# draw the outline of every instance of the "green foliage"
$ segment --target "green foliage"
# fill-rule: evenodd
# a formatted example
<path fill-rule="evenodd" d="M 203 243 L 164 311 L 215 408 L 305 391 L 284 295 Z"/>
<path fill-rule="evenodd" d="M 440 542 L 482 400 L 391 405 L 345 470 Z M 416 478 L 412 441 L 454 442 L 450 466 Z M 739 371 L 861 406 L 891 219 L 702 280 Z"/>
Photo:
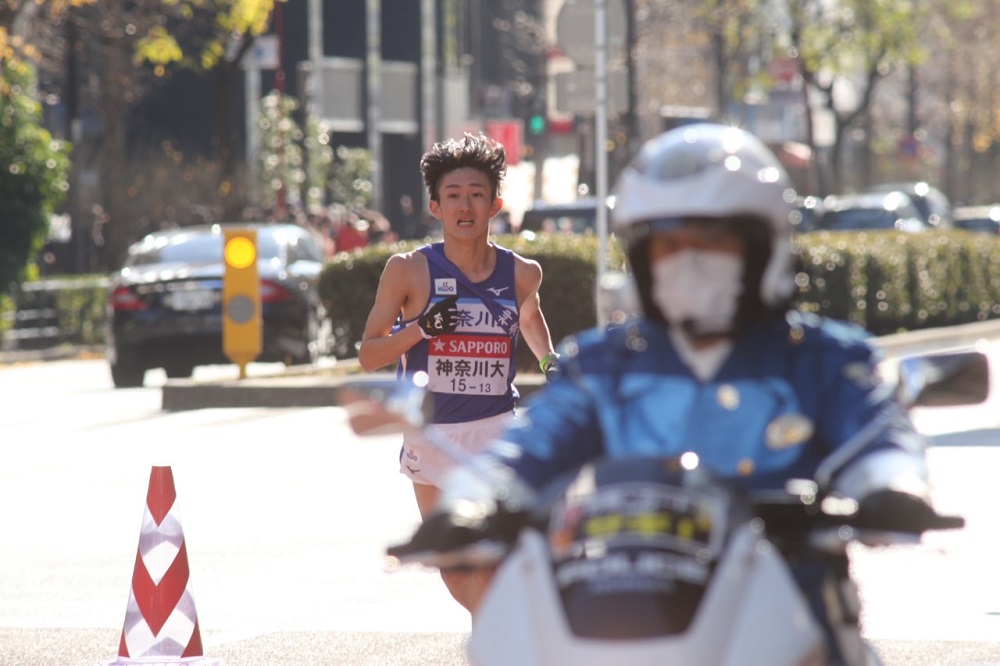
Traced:
<path fill-rule="evenodd" d="M 367 149 L 341 146 L 334 149 L 332 145 L 333 133 L 327 123 L 310 117 L 304 132 L 292 117 L 300 104 L 295 98 L 273 91 L 262 99 L 261 114 L 258 121 L 261 133 L 260 170 L 264 204 L 269 206 L 275 204 L 278 188 L 284 186 L 288 201 L 301 201 L 308 207 L 341 204 L 352 210 L 362 210 L 370 207 L 372 198 L 371 155 Z"/>
<path fill-rule="evenodd" d="M 173 65 L 198 71 L 210 71 L 226 60 L 238 61 L 255 38 L 267 31 L 276 0 L 171 0 L 158 4 L 156 18 L 136 44 L 135 58 L 138 63 L 147 62 L 155 66 L 159 75 L 165 67 Z"/>
<path fill-rule="evenodd" d="M 798 0 L 795 11 L 801 12 L 802 28 L 800 51 L 809 72 L 829 71 L 837 75 L 856 71 L 860 67 L 862 72 L 873 72 L 880 69 L 883 75 L 891 68 L 905 62 L 918 63 L 924 56 L 914 20 L 914 4 L 908 0 L 846 0 L 836 3 L 828 3 L 817 0 Z"/>
<path fill-rule="evenodd" d="M 284 188 L 287 201 L 301 201 L 301 191 L 305 178 L 302 146 L 303 132 L 292 116 L 298 106 L 298 102 L 295 98 L 272 91 L 261 100 L 261 114 L 258 120 L 261 138 L 260 163 L 260 174 L 262 185 L 262 203 L 267 206 L 273 206 L 277 200 L 277 194 L 280 189 Z"/>
<path fill-rule="evenodd" d="M 14 299 L 6 293 L 0 292 L 0 336 L 5 331 L 11 328 L 13 323 L 13 315 L 16 310 L 14 303 Z"/>
<path fill-rule="evenodd" d="M 24 277 L 27 264 L 45 241 L 49 217 L 68 191 L 69 145 L 55 139 L 43 128 L 41 106 L 34 98 L 34 70 L 23 60 L 5 60 L 0 67 L 0 166 L 0 249 L 0 292 L 6 291 Z"/>
<path fill-rule="evenodd" d="M 391 244 L 380 244 L 346 253 L 338 253 L 325 266 L 320 277 L 320 295 L 329 312 L 336 341 L 335 355 L 341 358 L 348 358 L 356 355 L 368 313 L 372 306 L 382 271 L 388 258 L 394 253 L 409 251 L 421 244 L 413 240 Z"/>
<path fill-rule="evenodd" d="M 302 130 L 292 116 L 300 105 L 295 98 L 272 91 L 262 101 L 261 114 L 258 122 L 261 133 L 260 169 L 264 205 L 274 205 L 278 188 L 284 187 L 288 201 L 302 201 L 308 206 L 322 206 L 331 203 L 341 203 L 353 209 L 363 209 L 370 206 L 372 193 L 370 152 L 366 149 L 341 146 L 334 150 L 331 145 L 332 131 L 326 123 L 311 118 L 307 123 L 306 132 Z"/>
<path fill-rule="evenodd" d="M 54 340 L 26 340 L 24 344 L 38 346 L 60 342 L 90 345 L 98 345 L 104 342 L 104 321 L 109 282 L 106 275 L 54 276 L 43 280 L 24 283 L 13 297 L 0 296 L 0 313 L 11 313 L 39 308 L 54 308 L 58 313 L 56 318 L 60 335 Z M 0 316 L 0 333 L 14 327 L 14 316 Z M 29 327 L 35 326 L 35 321 L 25 320 Z"/>
<path fill-rule="evenodd" d="M 814 232 L 799 237 L 803 260 L 798 306 L 804 310 L 854 323 L 877 335 L 1000 318 L 1000 239 L 987 235 L 957 231 L 921 234 L 890 232 Z M 540 263 L 545 274 L 539 297 L 554 340 L 595 325 L 594 296 L 598 242 L 594 236 L 539 235 L 534 241 L 518 236 L 497 236 L 496 242 Z M 341 358 L 355 356 L 385 263 L 391 254 L 415 249 L 422 241 L 410 241 L 389 245 L 377 245 L 337 255 L 325 266 L 320 283 L 321 295 L 330 310 Z M 608 270 L 620 270 L 624 260 L 614 240 L 609 245 Z M 520 368 L 532 368 L 532 356 L 522 341 L 518 354 Z"/>
<path fill-rule="evenodd" d="M 72 276 L 58 281 L 59 287 L 55 292 L 55 303 L 60 315 L 60 327 L 68 341 L 80 344 L 95 345 L 103 343 L 105 338 L 103 325 L 108 294 L 108 279 L 104 276 Z"/>
<path fill-rule="evenodd" d="M 332 203 L 339 203 L 353 209 L 365 209 L 370 207 L 372 196 L 371 169 L 371 154 L 366 148 L 351 148 L 344 146 L 338 146 L 335 151 L 335 158 L 329 184 L 331 199 Z"/>
<path fill-rule="evenodd" d="M 332 175 L 334 160 L 334 153 L 331 143 L 333 133 L 328 123 L 314 118 L 308 118 L 304 141 L 304 145 L 306 156 L 306 174 L 308 185 L 305 202 L 308 208 L 326 205 L 327 201 L 327 187 Z"/>
<path fill-rule="evenodd" d="M 530 240 L 520 236 L 504 236 L 496 238 L 498 243 L 540 264 L 543 270 L 543 282 L 539 292 L 541 305 L 554 343 L 578 331 L 597 325 L 595 305 L 596 266 L 599 246 L 597 236 L 555 235 L 541 234 Z M 537 370 L 537 363 L 522 338 L 518 346 L 518 369 Z M 608 270 L 624 270 L 624 258 L 613 239 L 609 244 Z"/>
<path fill-rule="evenodd" d="M 986 234 L 975 234 L 959 231 L 914 234 L 886 231 L 870 232 L 817 232 L 805 234 L 800 238 L 807 281 L 803 279 L 799 300 L 801 309 L 853 322 L 878 335 L 982 321 L 1000 317 L 1000 239 Z"/>
<path fill-rule="evenodd" d="M 766 42 L 769 32 L 773 30 L 767 4 L 758 0 L 701 0 L 692 7 L 697 27 L 706 31 L 718 67 L 717 76 L 721 77 L 717 84 L 717 90 L 726 97 L 719 102 L 720 108 L 726 108 L 733 103 L 743 99 L 754 87 L 766 82 L 766 71 L 753 66 L 761 44 Z"/>

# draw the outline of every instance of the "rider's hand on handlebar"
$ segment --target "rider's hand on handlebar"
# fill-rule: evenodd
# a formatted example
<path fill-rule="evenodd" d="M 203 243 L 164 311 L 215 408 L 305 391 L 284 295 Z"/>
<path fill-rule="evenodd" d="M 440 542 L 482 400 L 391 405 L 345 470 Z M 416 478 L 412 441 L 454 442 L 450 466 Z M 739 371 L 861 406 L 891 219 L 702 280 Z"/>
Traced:
<path fill-rule="evenodd" d="M 504 468 L 479 466 L 474 462 L 453 469 L 445 478 L 442 495 L 433 513 L 426 518 L 408 543 L 391 547 L 387 553 L 404 560 L 416 560 L 442 569 L 471 568 L 498 563 L 515 542 L 521 529 L 528 524 L 531 517 L 529 510 L 532 494 Z"/>
<path fill-rule="evenodd" d="M 925 499 L 909 493 L 891 490 L 883 490 L 872 493 L 860 501 L 856 521 L 858 527 L 897 532 L 920 533 L 935 526 L 940 517 Z"/>
<path fill-rule="evenodd" d="M 500 509 L 517 512 L 531 505 L 535 498 L 534 492 L 509 469 L 503 465 L 479 459 L 457 466 L 448 472 L 441 484 L 441 493 L 437 507 L 446 509 L 454 503 L 472 502 L 483 506 L 488 512 L 493 513 Z"/>

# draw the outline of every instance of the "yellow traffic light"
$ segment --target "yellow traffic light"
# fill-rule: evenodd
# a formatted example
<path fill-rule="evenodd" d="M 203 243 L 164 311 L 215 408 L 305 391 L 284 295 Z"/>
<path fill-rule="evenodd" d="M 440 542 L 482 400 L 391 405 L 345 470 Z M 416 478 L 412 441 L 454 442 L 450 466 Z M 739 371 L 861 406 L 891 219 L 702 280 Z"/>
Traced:
<path fill-rule="evenodd" d="M 245 269 L 256 261 L 256 251 L 255 240 L 245 236 L 233 236 L 226 241 L 224 250 L 225 260 L 227 265 L 237 269 Z"/>
<path fill-rule="evenodd" d="M 262 329 L 260 283 L 257 265 L 256 231 L 249 229 L 231 229 L 225 231 L 223 252 L 225 268 L 222 305 L 223 323 L 223 351 L 230 360 L 240 366 L 240 378 L 246 377 L 246 366 L 260 355 L 262 347 Z"/>

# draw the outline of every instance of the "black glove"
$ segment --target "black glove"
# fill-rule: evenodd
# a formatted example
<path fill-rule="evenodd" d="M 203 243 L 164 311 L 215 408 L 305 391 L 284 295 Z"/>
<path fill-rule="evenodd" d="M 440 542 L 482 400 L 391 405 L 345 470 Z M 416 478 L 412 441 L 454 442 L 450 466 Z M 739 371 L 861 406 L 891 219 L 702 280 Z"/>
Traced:
<path fill-rule="evenodd" d="M 919 534 L 926 530 L 937 528 L 941 518 L 924 499 L 908 493 L 891 490 L 882 490 L 865 497 L 859 504 L 856 521 L 858 527 L 888 531 L 903 532 Z"/>
<path fill-rule="evenodd" d="M 417 323 L 425 339 L 454 332 L 458 327 L 460 315 L 457 305 L 458 296 L 454 295 L 439 301 L 418 319 Z"/>
<path fill-rule="evenodd" d="M 530 514 L 526 511 L 509 512 L 502 508 L 467 501 L 456 503 L 450 507 L 439 508 L 423 522 L 408 542 L 389 547 L 386 553 L 405 562 L 418 562 L 444 570 L 464 570 L 496 565 L 513 546 L 522 528 L 529 523 Z"/>

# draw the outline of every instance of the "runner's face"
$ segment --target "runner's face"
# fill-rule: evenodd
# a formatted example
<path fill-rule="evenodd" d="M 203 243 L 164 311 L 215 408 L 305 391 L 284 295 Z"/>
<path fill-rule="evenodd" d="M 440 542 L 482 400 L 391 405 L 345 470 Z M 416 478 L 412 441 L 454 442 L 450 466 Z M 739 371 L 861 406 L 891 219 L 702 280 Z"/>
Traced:
<path fill-rule="evenodd" d="M 445 174 L 440 180 L 438 190 L 438 201 L 431 201 L 429 207 L 432 214 L 441 221 L 446 234 L 474 235 L 489 232 L 489 221 L 500 211 L 503 202 L 501 198 L 492 199 L 489 179 L 484 172 L 468 167 L 463 167 Z"/>

